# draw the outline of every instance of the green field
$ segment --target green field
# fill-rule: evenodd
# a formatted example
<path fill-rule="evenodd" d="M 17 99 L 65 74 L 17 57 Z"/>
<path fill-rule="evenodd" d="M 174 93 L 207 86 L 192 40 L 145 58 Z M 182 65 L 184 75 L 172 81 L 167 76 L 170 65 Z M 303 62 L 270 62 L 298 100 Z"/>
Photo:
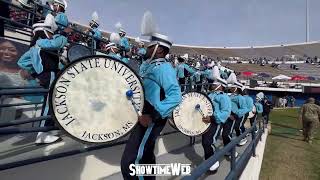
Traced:
<path fill-rule="evenodd" d="M 302 141 L 303 137 L 299 129 L 301 129 L 301 125 L 298 120 L 298 109 L 287 109 L 285 110 L 274 110 L 271 115 L 270 118 L 272 130 L 268 137 L 261 171 L 260 175 L 260 179 L 265 180 L 281 180 L 286 179 L 290 180 L 294 179 L 301 180 L 320 180 L 320 134 L 318 129 L 312 144 Z"/>

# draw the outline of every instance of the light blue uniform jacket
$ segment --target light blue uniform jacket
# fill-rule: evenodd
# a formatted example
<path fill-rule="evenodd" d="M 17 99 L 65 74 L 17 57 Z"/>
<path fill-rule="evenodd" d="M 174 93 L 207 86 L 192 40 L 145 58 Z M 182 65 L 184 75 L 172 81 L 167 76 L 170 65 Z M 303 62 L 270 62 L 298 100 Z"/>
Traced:
<path fill-rule="evenodd" d="M 228 95 L 220 91 L 216 91 L 216 92 L 211 93 L 208 95 L 212 102 L 214 107 L 213 117 L 215 118 L 217 124 L 225 123 L 226 121 L 229 117 L 231 113 L 231 101 Z"/>
<path fill-rule="evenodd" d="M 231 106 L 231 111 L 239 117 L 237 118 L 241 118 L 247 113 L 247 109 L 246 102 L 242 95 L 232 94 L 231 93 L 230 97 L 232 104 L 231 102 L 232 108 Z"/>

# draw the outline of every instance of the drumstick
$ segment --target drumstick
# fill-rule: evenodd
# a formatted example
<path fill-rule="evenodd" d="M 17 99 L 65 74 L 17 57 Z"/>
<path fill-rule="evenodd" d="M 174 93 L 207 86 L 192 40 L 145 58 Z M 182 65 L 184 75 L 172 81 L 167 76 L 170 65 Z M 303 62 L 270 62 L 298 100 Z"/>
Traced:
<path fill-rule="evenodd" d="M 197 104 L 195 107 L 196 110 L 200 112 L 203 117 L 205 117 L 204 113 L 202 112 L 200 104 Z"/>
<path fill-rule="evenodd" d="M 142 112 L 141 114 L 140 110 L 138 110 L 137 106 L 136 108 L 136 103 L 134 102 L 132 98 L 133 96 L 133 91 L 132 90 L 128 90 L 126 93 L 126 95 L 128 99 L 129 100 L 130 100 L 135 110 L 139 116 L 142 116 Z"/>

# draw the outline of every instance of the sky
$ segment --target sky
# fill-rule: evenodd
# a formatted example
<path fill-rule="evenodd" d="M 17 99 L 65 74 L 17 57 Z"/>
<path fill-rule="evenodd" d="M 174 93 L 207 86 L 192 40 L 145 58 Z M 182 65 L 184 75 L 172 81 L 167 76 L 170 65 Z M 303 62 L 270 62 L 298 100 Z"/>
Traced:
<path fill-rule="evenodd" d="M 305 42 L 306 26 L 306 11 L 305 0 L 67 0 L 68 4 L 67 13 L 69 20 L 79 22 L 87 25 L 91 19 L 91 15 L 94 11 L 98 12 L 100 19 L 100 28 L 109 32 L 116 31 L 115 24 L 120 21 L 128 35 L 134 37 L 140 36 L 140 32 L 141 20 L 144 12 L 148 10 L 152 13 L 160 32 L 169 36 L 172 41 L 176 44 L 217 47 L 232 47 L 274 45 Z M 309 0 L 310 41 L 315 41 L 320 40 L 320 0 Z M 148 37 L 141 37 L 145 39 Z"/>

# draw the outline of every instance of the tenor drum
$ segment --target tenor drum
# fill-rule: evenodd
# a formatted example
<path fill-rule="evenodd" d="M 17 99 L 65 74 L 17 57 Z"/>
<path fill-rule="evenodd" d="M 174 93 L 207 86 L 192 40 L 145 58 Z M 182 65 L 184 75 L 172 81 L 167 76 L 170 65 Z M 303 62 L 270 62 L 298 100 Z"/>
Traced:
<path fill-rule="evenodd" d="M 91 49 L 86 46 L 79 44 L 75 44 L 71 46 L 68 50 L 67 57 L 70 63 L 71 62 L 72 62 L 80 58 L 88 56 L 91 56 L 92 54 Z"/>
<path fill-rule="evenodd" d="M 144 104 L 144 93 L 142 84 L 139 78 L 133 70 L 125 64 L 110 57 L 102 56 L 91 56 L 80 59 L 69 64 L 53 83 L 50 90 L 50 104 L 52 111 L 53 117 L 62 130 L 72 137 L 83 142 L 100 143 L 111 142 L 124 136 L 131 131 L 138 121 L 138 111 L 142 112 Z M 128 98 L 129 90 L 133 96 Z"/>
<path fill-rule="evenodd" d="M 251 112 L 249 112 L 248 118 L 253 118 L 255 116 L 256 112 L 256 108 L 254 105 L 253 108 Z"/>
<path fill-rule="evenodd" d="M 182 101 L 179 106 L 176 107 L 173 112 L 173 119 L 171 123 L 170 124 L 175 128 L 176 128 L 184 134 L 188 136 L 197 136 L 202 134 L 205 133 L 210 126 L 210 122 L 209 124 L 204 123 L 202 120 L 203 116 L 212 116 L 213 112 L 213 106 L 209 98 L 209 97 L 202 93 L 196 92 L 191 92 L 184 94 L 182 97 Z"/>

